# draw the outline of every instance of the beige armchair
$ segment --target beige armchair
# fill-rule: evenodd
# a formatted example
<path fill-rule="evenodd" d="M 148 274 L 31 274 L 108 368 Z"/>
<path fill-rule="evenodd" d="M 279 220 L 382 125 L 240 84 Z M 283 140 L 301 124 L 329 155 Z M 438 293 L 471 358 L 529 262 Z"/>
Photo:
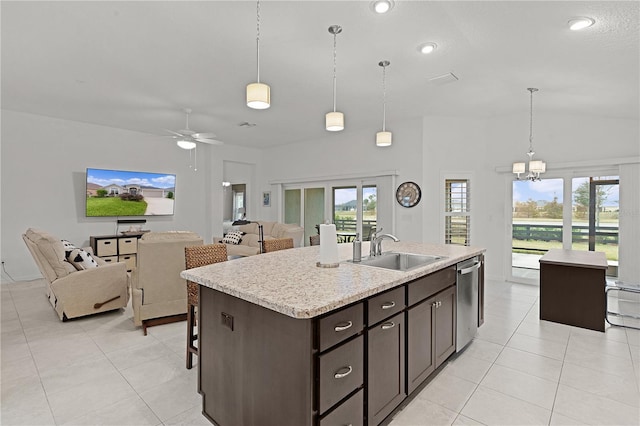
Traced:
<path fill-rule="evenodd" d="M 144 334 L 147 335 L 147 327 L 172 322 L 186 320 L 187 306 L 187 300 L 186 281 L 180 277 L 180 272 L 185 269 L 185 247 L 203 245 L 203 239 L 195 233 L 183 231 L 153 232 L 144 234 L 138 242 L 137 267 L 132 273 L 132 303 L 135 325 L 143 327 Z"/>
<path fill-rule="evenodd" d="M 108 264 L 96 256 L 93 257 L 99 267 L 82 270 L 78 270 L 65 259 L 65 250 L 61 239 L 41 230 L 30 228 L 22 236 L 46 282 L 46 294 L 54 309 L 62 321 L 73 318 L 123 308 L 129 303 L 129 277 L 124 263 L 116 263 Z"/>

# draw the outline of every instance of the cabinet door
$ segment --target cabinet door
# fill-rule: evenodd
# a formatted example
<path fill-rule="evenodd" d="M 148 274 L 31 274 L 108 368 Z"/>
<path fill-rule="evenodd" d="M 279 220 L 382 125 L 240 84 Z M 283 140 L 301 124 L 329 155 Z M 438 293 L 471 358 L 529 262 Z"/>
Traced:
<path fill-rule="evenodd" d="M 432 336 L 433 338 L 432 329 L 433 323 L 432 316 L 435 309 L 435 298 L 432 297 L 411 308 L 407 312 L 407 359 L 408 393 L 413 392 L 435 369 L 435 364 L 433 355 Z"/>
<path fill-rule="evenodd" d="M 377 425 L 398 406 L 406 396 L 405 387 L 405 346 L 404 311 L 369 329 L 368 334 L 368 424 Z"/>
<path fill-rule="evenodd" d="M 451 354 L 455 352 L 456 344 L 456 286 L 451 287 L 439 293 L 435 296 L 436 306 L 434 310 L 434 332 L 435 368 L 442 364 Z"/>

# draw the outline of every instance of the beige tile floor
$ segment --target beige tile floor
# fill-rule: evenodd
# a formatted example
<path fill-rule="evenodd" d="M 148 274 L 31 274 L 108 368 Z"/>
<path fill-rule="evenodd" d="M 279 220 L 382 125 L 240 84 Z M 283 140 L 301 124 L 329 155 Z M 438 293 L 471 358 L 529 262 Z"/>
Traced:
<path fill-rule="evenodd" d="M 452 358 L 438 376 L 392 420 L 391 425 L 570 425 L 585 424 L 640 425 L 640 331 L 608 326 L 605 334 L 538 320 L 538 287 L 489 281 L 486 290 L 486 321 L 475 339 L 463 352 Z M 184 366 L 185 322 L 152 327 L 146 337 L 132 324 L 130 307 L 124 310 L 61 323 L 45 297 L 42 280 L 1 284 L 1 412 L 0 425 L 209 425 L 201 413 L 201 400 L 196 390 L 197 369 L 186 370 Z"/>

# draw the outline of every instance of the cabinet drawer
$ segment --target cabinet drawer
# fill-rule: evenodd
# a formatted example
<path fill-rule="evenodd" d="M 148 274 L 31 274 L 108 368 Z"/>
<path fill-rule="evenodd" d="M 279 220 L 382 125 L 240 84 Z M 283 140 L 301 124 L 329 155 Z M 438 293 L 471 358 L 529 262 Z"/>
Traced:
<path fill-rule="evenodd" d="M 364 422 L 363 416 L 364 390 L 361 389 L 324 418 L 319 422 L 320 426 L 342 426 L 346 425 L 357 426 L 362 426 Z"/>
<path fill-rule="evenodd" d="M 100 239 L 96 241 L 96 255 L 101 256 L 99 257 L 106 256 L 113 256 L 117 255 L 117 241 L 116 237 L 111 239 Z"/>
<path fill-rule="evenodd" d="M 368 307 L 368 318 L 367 325 L 370 326 L 403 310 L 405 305 L 405 286 L 401 286 L 374 297 L 367 301 Z"/>
<path fill-rule="evenodd" d="M 102 260 L 107 263 L 114 263 L 118 262 L 118 257 L 116 256 L 110 256 L 106 257 L 101 257 Z"/>
<path fill-rule="evenodd" d="M 342 341 L 358 333 L 363 329 L 364 315 L 363 303 L 359 303 L 355 305 L 339 311 L 319 320 L 319 349 L 321 352 Z"/>
<path fill-rule="evenodd" d="M 123 262 L 126 264 L 126 268 L 129 272 L 130 271 L 136 268 L 136 255 L 134 254 L 130 254 L 126 255 L 121 255 L 117 258 L 119 262 Z"/>
<path fill-rule="evenodd" d="M 319 356 L 319 412 L 322 414 L 343 398 L 363 384 L 363 336 L 359 336 L 353 340 L 342 345 L 324 354 Z"/>
<path fill-rule="evenodd" d="M 137 238 L 119 238 L 118 241 L 118 253 L 122 255 L 123 254 L 128 254 L 137 253 Z"/>
<path fill-rule="evenodd" d="M 453 266 L 418 279 L 407 284 L 408 298 L 408 307 L 423 300 L 456 283 L 456 274 L 455 267 Z"/>

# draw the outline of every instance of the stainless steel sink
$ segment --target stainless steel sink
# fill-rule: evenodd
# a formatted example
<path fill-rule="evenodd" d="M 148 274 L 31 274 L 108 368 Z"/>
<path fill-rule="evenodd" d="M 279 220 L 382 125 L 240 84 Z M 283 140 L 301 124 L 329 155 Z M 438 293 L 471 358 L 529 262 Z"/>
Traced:
<path fill-rule="evenodd" d="M 386 252 L 378 256 L 372 257 L 371 256 L 363 258 L 361 262 L 354 264 L 377 267 L 400 271 L 407 271 L 419 267 L 425 266 L 445 258 L 444 256 L 425 255 L 397 252 Z"/>

